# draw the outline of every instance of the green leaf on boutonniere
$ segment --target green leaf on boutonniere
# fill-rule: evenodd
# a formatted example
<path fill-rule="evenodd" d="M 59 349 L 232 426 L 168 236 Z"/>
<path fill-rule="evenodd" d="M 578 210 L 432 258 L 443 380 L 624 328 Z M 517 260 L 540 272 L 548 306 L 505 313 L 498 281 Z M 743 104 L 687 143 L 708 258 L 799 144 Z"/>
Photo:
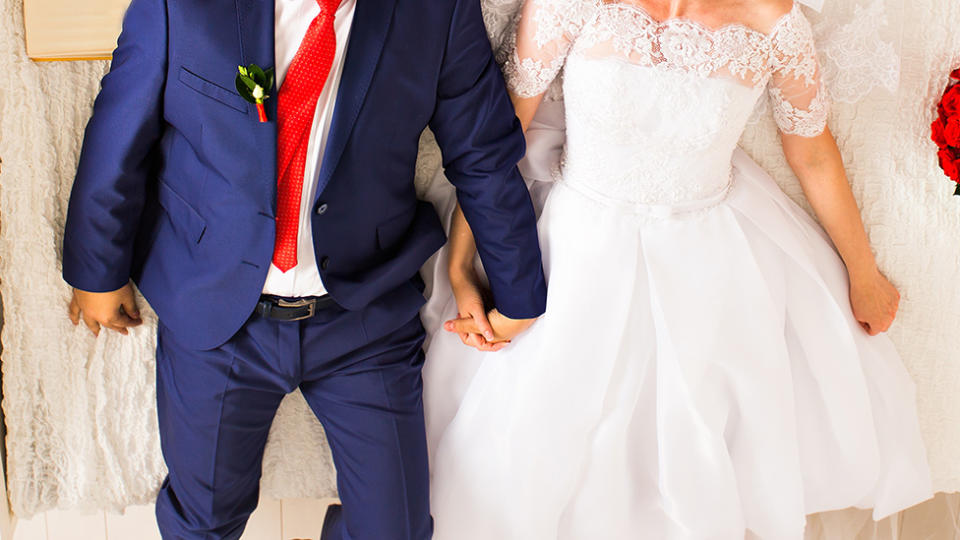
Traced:
<path fill-rule="evenodd" d="M 954 195 L 956 196 L 960 196 L 960 183 L 958 183 Z"/>
<path fill-rule="evenodd" d="M 255 64 L 251 64 L 248 68 L 249 73 L 252 78 L 257 81 L 265 81 L 266 77 L 263 69 Z"/>
<path fill-rule="evenodd" d="M 250 79 L 238 73 L 236 80 L 236 88 L 239 94 L 248 102 L 255 103 L 255 100 L 252 95 L 252 91 L 256 84 Z M 253 87 L 248 86 L 248 84 L 253 85 Z"/>
<path fill-rule="evenodd" d="M 248 66 L 238 66 L 238 73 L 235 81 L 235 85 L 239 94 L 246 100 L 251 103 L 258 104 L 262 104 L 269 96 L 268 92 L 272 90 L 275 78 L 273 68 L 264 70 L 256 64 L 252 64 Z"/>
<path fill-rule="evenodd" d="M 246 77 L 238 77 L 238 80 L 242 81 L 245 85 L 251 92 L 255 89 L 257 85 L 252 78 Z"/>
<path fill-rule="evenodd" d="M 235 84 L 238 92 L 245 100 L 256 105 L 259 122 L 264 123 L 268 122 L 264 101 L 270 97 L 267 92 L 272 90 L 275 79 L 273 67 L 265 70 L 254 64 L 247 66 L 238 66 L 238 73 L 236 77 Z"/>

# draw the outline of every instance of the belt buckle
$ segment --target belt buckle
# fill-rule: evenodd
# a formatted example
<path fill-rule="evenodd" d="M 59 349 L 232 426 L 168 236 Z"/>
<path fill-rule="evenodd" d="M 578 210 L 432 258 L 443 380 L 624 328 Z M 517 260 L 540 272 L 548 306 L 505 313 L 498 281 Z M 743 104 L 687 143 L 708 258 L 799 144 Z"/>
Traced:
<path fill-rule="evenodd" d="M 277 305 L 282 308 L 295 308 L 308 307 L 308 313 L 302 316 L 289 319 L 291 321 L 299 321 L 313 317 L 316 313 L 316 309 L 317 303 L 315 299 L 302 299 L 294 301 L 288 301 L 281 299 L 277 299 Z"/>

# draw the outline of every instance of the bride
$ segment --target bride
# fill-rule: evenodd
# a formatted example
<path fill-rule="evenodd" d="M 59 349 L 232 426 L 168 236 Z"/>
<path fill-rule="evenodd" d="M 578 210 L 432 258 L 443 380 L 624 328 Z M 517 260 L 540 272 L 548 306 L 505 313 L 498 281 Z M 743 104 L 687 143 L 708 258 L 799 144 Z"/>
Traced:
<path fill-rule="evenodd" d="M 929 474 L 917 421 L 912 383 L 885 332 L 895 316 L 899 294 L 877 269 L 834 141 L 826 126 L 828 107 L 808 21 L 788 0 L 526 0 L 509 35 L 504 73 L 521 123 L 528 129 L 551 82 L 563 71 L 566 137 L 559 179 L 547 197 L 539 225 L 549 290 L 546 314 L 521 334 L 526 324 L 483 313 L 481 277 L 475 269 L 473 238 L 459 210 L 454 215 L 447 257 L 455 303 L 445 315 L 453 319 L 431 338 L 424 373 L 436 538 L 443 540 L 802 539 L 806 514 L 854 506 L 873 509 L 876 520 L 931 497 Z M 779 191 L 774 181 L 736 146 L 755 104 L 768 91 L 784 151 L 824 229 Z"/>

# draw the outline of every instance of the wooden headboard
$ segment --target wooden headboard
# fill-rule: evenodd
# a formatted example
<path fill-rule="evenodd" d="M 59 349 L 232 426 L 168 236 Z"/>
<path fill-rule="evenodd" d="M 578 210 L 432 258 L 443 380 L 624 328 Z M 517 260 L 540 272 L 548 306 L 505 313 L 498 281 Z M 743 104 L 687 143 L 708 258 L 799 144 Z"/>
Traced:
<path fill-rule="evenodd" d="M 27 55 L 34 60 L 84 60 L 109 59 L 116 45 L 124 12 L 130 0 L 24 0 L 24 15 Z"/>

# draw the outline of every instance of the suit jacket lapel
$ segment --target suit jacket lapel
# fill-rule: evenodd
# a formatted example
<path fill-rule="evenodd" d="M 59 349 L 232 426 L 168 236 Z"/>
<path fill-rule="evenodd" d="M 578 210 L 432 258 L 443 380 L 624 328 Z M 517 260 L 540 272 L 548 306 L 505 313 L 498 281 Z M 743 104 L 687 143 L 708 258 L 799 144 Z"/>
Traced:
<path fill-rule="evenodd" d="M 275 63 L 275 11 L 274 0 L 235 0 L 237 12 L 241 46 L 241 56 L 239 60 L 242 65 L 256 64 L 264 69 L 273 67 Z M 277 97 L 277 87 L 268 91 L 270 98 L 265 101 L 268 119 L 274 123 L 276 119 Z M 251 112 L 256 120 L 256 112 Z"/>
<path fill-rule="evenodd" d="M 358 0 L 355 10 L 343 73 L 318 181 L 317 192 L 318 198 L 327 185 L 341 157 L 368 90 L 381 54 L 394 12 L 396 0 Z"/>
<path fill-rule="evenodd" d="M 275 65 L 275 5 L 273 0 L 235 0 L 241 48 L 240 56 L 237 60 L 240 65 L 256 64 L 265 70 Z M 267 92 L 270 98 L 265 101 L 265 106 L 268 122 L 260 124 L 254 105 L 248 105 L 249 129 L 255 136 L 254 147 L 257 154 L 258 172 L 252 176 L 255 180 L 251 188 L 257 192 L 257 197 L 270 202 L 270 213 L 275 216 L 276 208 L 277 178 L 277 108 L 278 90 L 275 86 Z M 247 159 L 247 155 L 240 158 Z"/>

